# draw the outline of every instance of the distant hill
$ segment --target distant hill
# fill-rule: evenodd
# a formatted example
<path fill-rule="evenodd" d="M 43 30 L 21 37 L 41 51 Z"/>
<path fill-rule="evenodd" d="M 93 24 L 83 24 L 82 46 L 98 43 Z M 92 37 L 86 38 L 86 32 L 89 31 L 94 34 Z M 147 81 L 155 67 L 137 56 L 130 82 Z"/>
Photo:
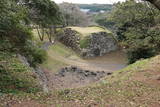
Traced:
<path fill-rule="evenodd" d="M 76 4 L 82 9 L 89 9 L 90 12 L 96 12 L 107 11 L 111 11 L 111 10 L 113 6 L 114 5 L 108 4 Z"/>

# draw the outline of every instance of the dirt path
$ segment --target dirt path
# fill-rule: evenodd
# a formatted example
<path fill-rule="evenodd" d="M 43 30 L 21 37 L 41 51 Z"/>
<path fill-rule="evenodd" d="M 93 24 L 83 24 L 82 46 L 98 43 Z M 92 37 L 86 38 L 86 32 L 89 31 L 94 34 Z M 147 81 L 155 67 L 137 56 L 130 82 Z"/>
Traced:
<path fill-rule="evenodd" d="M 48 85 L 50 89 L 56 89 L 73 88 L 77 88 L 81 87 L 94 83 L 98 81 L 105 76 L 109 75 L 106 73 L 110 73 L 114 71 L 119 70 L 125 67 L 126 65 L 126 58 L 123 52 L 119 51 L 117 52 L 113 52 L 104 56 L 85 60 L 72 56 L 65 57 L 60 55 L 54 54 L 50 54 L 50 58 L 54 58 L 54 59 L 62 61 L 65 63 L 66 63 L 71 66 L 75 66 L 78 68 L 82 69 L 82 71 L 77 71 L 81 73 L 74 72 L 70 72 L 70 69 L 69 72 L 65 72 L 63 76 L 59 76 L 56 74 L 61 72 L 61 70 L 60 70 L 57 72 L 52 72 L 46 69 L 44 69 L 45 72 L 48 79 Z M 98 76 L 99 75 L 95 74 L 96 76 L 93 75 L 89 76 L 85 76 L 85 73 L 87 72 L 91 73 L 92 72 L 105 72 L 104 76 L 100 77 L 102 78 L 97 78 Z"/>
<path fill-rule="evenodd" d="M 115 52 L 113 52 L 108 54 L 104 56 L 94 58 L 90 59 L 85 59 L 87 60 L 82 59 L 78 59 L 71 56 L 69 57 L 64 57 L 57 55 L 50 55 L 50 57 L 53 57 L 55 59 L 63 61 L 63 62 L 68 64 L 71 65 L 79 67 L 86 70 L 100 71 L 111 72 L 122 69 L 123 68 L 126 66 L 126 57 L 123 52 L 119 51 Z"/>

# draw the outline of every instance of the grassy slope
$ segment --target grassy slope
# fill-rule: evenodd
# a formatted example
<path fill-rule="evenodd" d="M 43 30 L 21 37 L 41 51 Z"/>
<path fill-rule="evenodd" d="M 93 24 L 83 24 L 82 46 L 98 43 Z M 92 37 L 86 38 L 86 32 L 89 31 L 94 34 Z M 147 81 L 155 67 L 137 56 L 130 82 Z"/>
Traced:
<path fill-rule="evenodd" d="M 148 106 L 149 107 L 159 107 L 160 103 L 160 56 L 157 56 L 150 59 L 142 60 L 130 65 L 124 69 L 120 71 L 116 71 L 112 76 L 107 77 L 100 82 L 91 85 L 83 88 L 75 89 L 71 89 L 57 90 L 59 91 L 54 90 L 54 91 L 48 94 L 40 93 L 42 94 L 34 95 L 29 95 L 31 99 L 32 102 L 37 102 L 33 104 L 40 104 L 41 106 L 54 105 L 59 107 L 64 106 L 72 107 L 77 106 L 83 107 L 88 106 L 95 106 L 106 107 L 106 106 L 131 107 L 139 106 L 144 107 Z M 21 97 L 20 98 L 23 99 L 27 99 L 23 97 Z M 20 100 L 19 98 L 17 99 Z"/>
<path fill-rule="evenodd" d="M 71 49 L 67 47 L 61 43 L 58 42 L 54 44 L 55 45 L 50 46 L 48 50 L 47 51 L 48 55 L 47 59 L 42 65 L 42 67 L 50 71 L 56 72 L 57 71 L 63 67 L 68 65 L 67 63 L 63 62 L 63 60 L 56 58 L 58 57 L 67 58 L 65 57 L 70 57 L 70 56 L 78 58 L 74 51 Z M 45 42 L 40 41 L 38 35 L 37 31 L 35 28 L 33 31 L 34 37 L 35 38 L 33 38 L 35 42 L 36 42 L 40 45 L 41 45 Z M 48 41 L 47 35 L 45 35 L 44 41 Z"/>
<path fill-rule="evenodd" d="M 48 69 L 49 70 L 53 71 L 57 71 L 63 67 L 68 65 L 67 63 L 63 62 L 63 60 L 61 59 L 69 57 L 73 57 L 77 59 L 78 57 L 75 52 L 71 49 L 62 44 L 58 42 L 57 43 L 49 48 L 49 50 L 47 50 L 48 56 L 47 61 L 42 65 L 43 67 Z M 58 58 L 59 57 L 61 58 Z"/>
<path fill-rule="evenodd" d="M 137 62 L 131 65 L 120 71 L 115 72 L 113 75 L 104 79 L 100 82 L 92 85 L 88 87 L 77 89 L 58 91 L 59 92 L 53 95 L 54 96 L 55 96 L 62 101 L 64 100 L 66 104 L 70 104 L 68 103 L 70 100 L 73 104 L 86 105 L 84 106 L 91 105 L 95 105 L 102 106 L 106 107 L 109 103 L 109 105 L 122 106 L 129 106 L 127 107 L 134 106 L 152 106 L 157 107 L 160 103 L 160 85 L 159 87 L 160 81 L 160 56 L 158 56 L 153 58 L 140 61 Z M 58 94 L 58 96 L 55 95 Z"/>

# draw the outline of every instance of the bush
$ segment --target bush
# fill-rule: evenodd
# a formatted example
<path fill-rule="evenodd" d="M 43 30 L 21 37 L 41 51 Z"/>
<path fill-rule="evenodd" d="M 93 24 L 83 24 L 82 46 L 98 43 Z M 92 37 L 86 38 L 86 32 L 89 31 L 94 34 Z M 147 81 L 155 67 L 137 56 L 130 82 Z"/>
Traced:
<path fill-rule="evenodd" d="M 124 44 L 127 44 L 128 45 L 127 54 L 129 62 L 129 63 L 133 63 L 138 60 L 142 58 L 148 58 L 153 56 L 159 53 L 160 49 L 159 50 L 160 42 L 160 36 L 159 38 L 160 33 L 158 29 L 152 28 L 154 29 L 150 29 L 147 31 L 146 29 L 146 32 L 142 32 L 141 30 L 137 30 L 132 28 L 133 29 L 129 29 L 124 33 L 126 38 L 125 39 L 124 41 L 123 39 Z"/>
<path fill-rule="evenodd" d="M 21 54 L 25 56 L 32 67 L 36 67 L 38 64 L 42 64 L 46 59 L 47 58 L 47 54 L 46 51 L 38 47 L 30 41 L 28 41 L 26 45 L 25 44 L 24 48 L 21 48 Z"/>
<path fill-rule="evenodd" d="M 155 55 L 156 53 L 155 49 L 154 48 L 144 47 L 139 47 L 137 48 L 131 48 L 127 50 L 128 63 L 130 64 L 136 62 L 136 61 L 141 59 L 144 58 L 149 58 Z"/>
<path fill-rule="evenodd" d="M 28 61 L 30 64 L 30 66 L 35 67 L 39 64 L 42 64 L 46 59 L 47 55 L 46 51 L 38 47 L 37 44 L 34 44 L 33 41 L 29 40 L 26 40 L 23 44 L 22 42 L 23 45 L 20 44 L 22 43 L 19 43 L 9 42 L 11 41 L 7 38 L 2 38 L 4 39 L 0 40 L 0 51 L 4 52 L 3 51 L 10 53 L 15 53 L 20 54 L 26 57 Z M 19 44 L 19 46 L 17 45 Z"/>
<path fill-rule="evenodd" d="M 5 51 L 14 50 L 14 49 L 13 45 L 8 41 L 10 40 L 4 39 L 0 39 L 0 51 Z"/>

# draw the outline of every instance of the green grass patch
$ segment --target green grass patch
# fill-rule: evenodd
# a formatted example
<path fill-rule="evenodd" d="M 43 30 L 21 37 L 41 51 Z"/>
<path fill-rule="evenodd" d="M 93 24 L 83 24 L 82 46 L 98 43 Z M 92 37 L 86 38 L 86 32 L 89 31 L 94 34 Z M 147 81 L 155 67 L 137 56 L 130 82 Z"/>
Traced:
<path fill-rule="evenodd" d="M 55 45 L 51 46 L 49 50 L 55 51 L 53 52 L 55 53 L 65 57 L 75 54 L 75 52 L 71 49 L 60 43 L 56 43 Z"/>
<path fill-rule="evenodd" d="M 90 38 L 91 37 L 88 36 L 84 37 L 84 38 L 80 40 L 80 48 L 83 48 L 81 49 L 86 48 L 87 48 L 90 42 Z"/>
<path fill-rule="evenodd" d="M 46 68 L 51 71 L 56 72 L 60 69 L 65 66 L 67 66 L 67 64 L 60 60 L 58 60 L 55 58 L 48 55 L 48 58 L 47 59 L 42 66 L 45 68 Z M 56 56 L 55 55 L 55 57 L 56 57 Z"/>
<path fill-rule="evenodd" d="M 78 56 L 77 55 L 71 48 L 69 48 L 62 44 L 58 42 L 59 43 L 57 43 L 52 46 L 51 45 L 48 51 L 47 49 L 48 57 L 45 63 L 42 65 L 43 67 L 55 72 L 62 68 L 63 67 L 68 66 L 68 64 L 63 60 L 66 58 L 73 57 L 77 59 L 80 57 Z"/>

